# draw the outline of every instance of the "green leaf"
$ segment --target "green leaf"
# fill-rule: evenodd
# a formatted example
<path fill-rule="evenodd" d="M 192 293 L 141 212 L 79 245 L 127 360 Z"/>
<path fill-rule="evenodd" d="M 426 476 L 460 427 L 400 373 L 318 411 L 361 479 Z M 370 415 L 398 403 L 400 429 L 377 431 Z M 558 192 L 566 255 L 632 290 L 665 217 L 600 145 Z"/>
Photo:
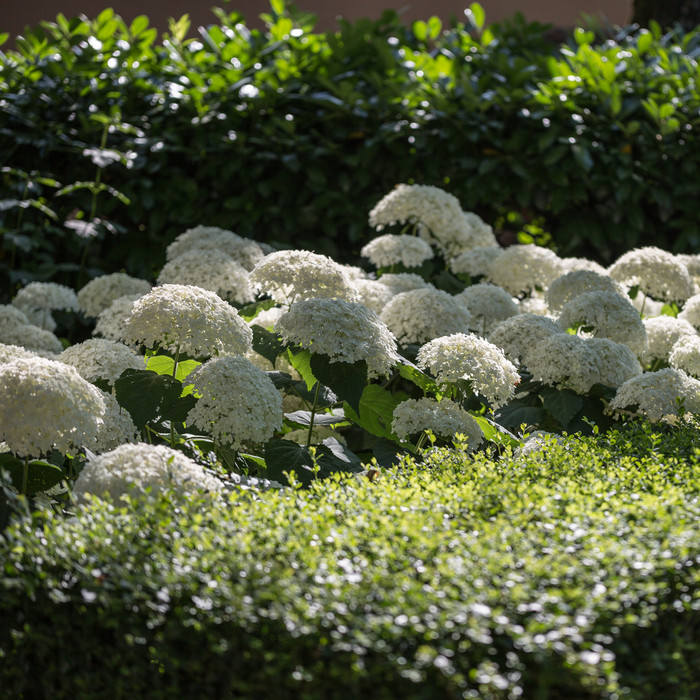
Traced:
<path fill-rule="evenodd" d="M 182 391 L 182 383 L 173 377 L 165 375 L 159 375 L 152 371 L 127 369 L 122 374 L 115 382 L 116 397 L 119 404 L 129 412 L 137 428 L 141 429 L 149 422 L 153 421 L 162 416 L 163 412 L 180 398 Z"/>
<path fill-rule="evenodd" d="M 541 407 L 541 400 L 539 396 L 535 395 L 529 395 L 521 399 L 515 399 L 511 401 L 505 406 L 501 407 L 495 414 L 495 419 L 497 423 L 506 428 L 517 429 L 523 425 L 537 425 L 545 419 L 547 415 L 547 411 Z"/>
<path fill-rule="evenodd" d="M 147 360 L 146 369 L 154 372 L 159 375 L 173 376 L 174 359 L 165 355 L 154 355 Z M 185 378 L 197 367 L 203 364 L 196 360 L 191 359 L 179 362 L 175 374 L 175 378 L 183 383 Z"/>
<path fill-rule="evenodd" d="M 263 311 L 265 311 L 277 306 L 277 302 L 271 299 L 251 303 L 239 309 L 238 313 L 247 323 L 254 319 L 257 315 Z"/>
<path fill-rule="evenodd" d="M 359 402 L 359 411 L 357 412 L 350 406 L 346 406 L 346 413 L 353 422 L 377 437 L 387 438 L 395 441 L 399 440 L 392 432 L 391 428 L 394 410 L 401 401 L 401 399 L 392 395 L 391 392 L 375 384 L 370 384 L 365 387 Z"/>
<path fill-rule="evenodd" d="M 426 393 L 438 393 L 438 387 L 435 380 L 421 370 L 414 364 L 403 358 L 397 366 L 400 376 L 410 381 L 420 388 Z"/>
<path fill-rule="evenodd" d="M 321 468 L 320 477 L 324 478 L 335 472 L 354 473 L 358 473 L 364 471 L 362 463 L 357 455 L 335 438 L 330 437 L 325 439 L 322 445 L 317 450 L 317 459 L 318 463 Z"/>
<path fill-rule="evenodd" d="M 65 476 L 64 471 L 58 466 L 43 460 L 33 460 L 28 463 L 28 469 L 26 487 L 26 495 L 30 496 L 49 489 L 58 484 Z M 13 485 L 20 492 L 22 488 L 24 471 L 24 461 L 9 453 L 1 453 L 0 458 L 0 468 L 8 471 L 11 477 Z"/>
<path fill-rule="evenodd" d="M 569 389 L 559 389 L 551 387 L 544 387 L 541 393 L 543 406 L 562 426 L 565 429 L 576 414 L 580 411 L 584 404 L 582 397 Z"/>
<path fill-rule="evenodd" d="M 337 394 L 339 398 L 346 401 L 355 411 L 359 410 L 360 399 L 367 384 L 367 363 L 363 360 L 350 364 L 343 362 L 332 362 L 328 356 L 321 354 L 312 354 L 310 361 L 310 365 L 314 375 L 321 383 L 329 387 Z"/>
<path fill-rule="evenodd" d="M 269 361 L 274 366 L 277 357 L 285 351 L 286 346 L 277 333 L 269 331 L 257 325 L 252 325 L 253 339 L 253 349 L 259 354 Z"/>
<path fill-rule="evenodd" d="M 485 22 L 485 12 L 482 6 L 478 3 L 474 2 L 464 11 L 467 18 L 478 31 L 482 30 Z"/>
<path fill-rule="evenodd" d="M 283 483 L 289 483 L 285 473 L 294 472 L 299 480 L 303 485 L 309 485 L 317 475 L 318 466 L 314 464 L 313 458 L 309 449 L 291 441 L 282 439 L 273 438 L 265 446 L 264 457 L 267 469 L 266 477 Z"/>
<path fill-rule="evenodd" d="M 163 406 L 160 419 L 180 423 L 184 423 L 189 412 L 194 406 L 198 400 L 192 393 L 179 397 L 173 401 Z"/>
<path fill-rule="evenodd" d="M 311 368 L 311 352 L 307 349 L 288 348 L 288 357 L 291 365 L 301 376 L 309 390 L 318 382 L 317 378 L 315 377 Z"/>
<path fill-rule="evenodd" d="M 502 446 L 510 445 L 514 447 L 520 444 L 520 441 L 510 432 L 497 423 L 484 416 L 476 415 L 471 415 L 482 429 L 485 439 L 497 445 Z"/>
<path fill-rule="evenodd" d="M 327 413 L 324 412 L 313 415 L 311 411 L 300 410 L 284 414 L 285 419 L 295 424 L 303 427 L 307 427 L 311 425 L 311 420 L 312 414 L 314 426 L 327 426 L 343 424 L 348 424 L 348 421 L 343 410 L 339 408 L 334 409 Z"/>

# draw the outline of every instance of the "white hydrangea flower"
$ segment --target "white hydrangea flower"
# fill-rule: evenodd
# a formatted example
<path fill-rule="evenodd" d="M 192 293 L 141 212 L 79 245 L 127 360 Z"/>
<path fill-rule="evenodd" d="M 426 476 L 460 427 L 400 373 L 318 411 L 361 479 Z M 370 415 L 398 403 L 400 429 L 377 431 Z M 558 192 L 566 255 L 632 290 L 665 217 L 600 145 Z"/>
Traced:
<path fill-rule="evenodd" d="M 674 368 L 665 368 L 658 371 L 645 373 L 631 379 L 620 386 L 609 408 L 613 412 L 642 415 L 652 422 L 656 422 L 668 416 L 676 416 L 679 412 L 678 401 L 682 401 L 684 409 L 693 413 L 700 413 L 700 382 L 690 376 L 682 370 Z"/>
<path fill-rule="evenodd" d="M 382 310 L 380 317 L 401 344 L 423 344 L 435 338 L 456 333 L 468 333 L 471 325 L 471 317 L 465 305 L 453 296 L 444 291 L 429 287 L 396 294 Z"/>
<path fill-rule="evenodd" d="M 536 292 L 533 296 L 527 297 L 519 301 L 518 306 L 520 314 L 533 314 L 550 317 L 552 315 L 545 299 Z"/>
<path fill-rule="evenodd" d="M 284 341 L 296 343 L 309 348 L 311 352 L 326 355 L 334 362 L 354 363 L 362 360 L 366 361 L 370 377 L 387 375 L 400 358 L 397 352 L 395 338 L 380 317 L 362 304 L 335 299 L 317 299 L 301 300 L 293 304 L 287 313 L 279 319 L 276 328 Z"/>
<path fill-rule="evenodd" d="M 661 315 L 663 314 L 664 301 L 658 301 L 647 296 L 642 291 L 637 291 L 636 295 L 632 298 L 630 300 L 639 313 L 642 318 L 649 318 Z M 625 291 L 629 296 L 629 288 Z"/>
<path fill-rule="evenodd" d="M 51 332 L 34 325 L 17 325 L 15 326 L 6 326 L 2 331 L 2 342 L 9 345 L 18 345 L 48 358 L 52 358 L 63 350 L 63 346 L 60 340 Z"/>
<path fill-rule="evenodd" d="M 75 291 L 64 285 L 48 282 L 35 282 L 28 284 L 17 292 L 12 304 L 26 315 L 30 323 L 48 331 L 52 331 L 57 327 L 50 311 L 57 310 L 77 311 L 79 307 Z"/>
<path fill-rule="evenodd" d="M 373 276 L 369 273 L 360 267 L 355 265 L 342 264 L 340 265 L 347 277 L 353 282 L 360 280 L 364 280 L 373 278 Z"/>
<path fill-rule="evenodd" d="M 469 241 L 469 249 L 497 246 L 497 240 L 494 234 L 492 226 L 488 224 L 478 215 L 474 212 L 463 212 L 463 218 L 470 228 Z M 457 255 L 465 251 L 462 249 Z"/>
<path fill-rule="evenodd" d="M 551 282 L 562 274 L 562 261 L 554 252 L 546 248 L 531 244 L 522 245 L 518 244 L 509 247 L 500 255 L 493 260 L 489 266 L 487 275 L 490 281 L 500 286 L 513 295 L 527 294 L 538 288 L 545 290 Z"/>
<path fill-rule="evenodd" d="M 66 348 L 56 359 L 75 368 L 83 378 L 90 382 L 103 379 L 112 385 L 127 368 L 142 370 L 146 368 L 144 358 L 122 343 L 110 340 L 93 338 Z"/>
<path fill-rule="evenodd" d="M 188 252 L 209 250 L 219 252 L 227 255 L 248 271 L 252 270 L 255 265 L 263 258 L 265 254 L 261 246 L 257 242 L 240 236 L 231 231 L 217 227 L 197 226 L 182 233 L 171 243 L 166 247 L 166 260 L 170 261 Z"/>
<path fill-rule="evenodd" d="M 111 303 L 112 304 L 99 314 L 93 331 L 93 335 L 101 336 L 109 340 L 119 341 L 125 338 L 127 322 L 131 315 L 134 302 L 143 296 L 142 294 L 133 294 L 120 297 Z M 134 345 L 139 345 L 136 343 L 127 341 L 127 344 Z"/>
<path fill-rule="evenodd" d="M 256 264 L 250 274 L 250 281 L 254 288 L 263 293 L 268 295 L 278 303 L 288 305 L 302 299 L 317 298 L 335 298 L 354 301 L 358 298 L 351 280 L 341 265 L 326 256 L 303 250 L 282 250 L 268 255 Z"/>
<path fill-rule="evenodd" d="M 521 363 L 528 367 L 528 356 L 538 342 L 553 334 L 561 334 L 565 332 L 554 319 L 535 314 L 526 313 L 511 317 L 496 325 L 488 337 L 491 342 L 502 349 L 509 360 L 514 363 Z"/>
<path fill-rule="evenodd" d="M 252 331 L 232 307 L 213 292 L 193 286 L 169 284 L 156 287 L 133 303 L 132 313 L 127 322 L 124 337 L 127 342 L 137 342 L 149 348 L 159 346 L 171 352 L 181 352 L 197 358 L 219 355 L 244 355 L 252 346 Z"/>
<path fill-rule="evenodd" d="M 700 335 L 684 335 L 679 338 L 673 346 L 668 359 L 670 365 L 677 369 L 681 369 L 696 378 L 700 377 Z"/>
<path fill-rule="evenodd" d="M 31 325 L 29 319 L 25 313 L 15 306 L 6 304 L 4 305 L 0 305 L 0 337 L 6 329 L 22 326 Z"/>
<path fill-rule="evenodd" d="M 677 254 L 676 257 L 681 263 L 685 265 L 696 286 L 696 293 L 699 291 L 698 286 L 700 283 L 700 255 L 696 254 Z"/>
<path fill-rule="evenodd" d="M 100 454 L 111 450 L 125 443 L 137 443 L 140 439 L 139 433 L 129 413 L 121 407 L 114 396 L 105 392 L 101 392 L 102 397 L 105 404 L 105 411 L 102 424 L 99 428 L 94 442 L 86 446 L 95 454 Z"/>
<path fill-rule="evenodd" d="M 249 326 L 257 325 L 268 330 L 274 329 L 278 320 L 286 311 L 284 308 L 276 306 L 265 310 L 261 311 L 252 319 L 248 323 Z"/>
<path fill-rule="evenodd" d="M 569 389 L 579 394 L 587 394 L 595 384 L 616 388 L 629 379 L 641 374 L 642 369 L 635 355 L 629 347 L 605 338 L 588 338 L 562 333 L 552 335 L 540 341 L 528 356 L 529 361 L 528 368 L 534 379 L 555 387 Z"/>
<path fill-rule="evenodd" d="M 393 295 L 417 289 L 433 288 L 433 285 L 429 283 L 419 275 L 412 273 L 386 273 L 381 275 L 378 281 L 390 289 Z"/>
<path fill-rule="evenodd" d="M 483 440 L 484 434 L 476 420 L 457 403 L 446 399 L 439 402 L 430 398 L 408 399 L 398 404 L 393 413 L 392 430 L 401 440 L 406 440 L 411 436 L 429 430 L 441 437 L 452 439 L 458 434 L 464 435 L 467 439 L 467 447 L 470 452 L 476 449 Z"/>
<path fill-rule="evenodd" d="M 695 294 L 695 286 L 686 266 L 672 254 L 657 247 L 650 246 L 631 250 L 624 254 L 614 263 L 610 267 L 608 271 L 613 279 L 629 287 L 638 286 L 641 291 L 657 300 L 682 302 Z"/>
<path fill-rule="evenodd" d="M 483 335 L 488 334 L 494 326 L 507 318 L 519 314 L 520 310 L 515 300 L 502 288 L 496 285 L 482 282 L 478 284 L 469 286 L 454 296 L 466 306 L 472 318 L 472 329 Z"/>
<path fill-rule="evenodd" d="M 592 260 L 586 258 L 567 257 L 561 258 L 562 264 L 562 275 L 570 272 L 584 270 L 594 272 L 600 275 L 608 275 L 607 269 L 600 264 Z"/>
<path fill-rule="evenodd" d="M 490 245 L 486 246 L 478 246 L 464 251 L 449 259 L 448 266 L 451 272 L 455 274 L 466 274 L 473 278 L 483 277 L 488 279 L 488 271 L 491 263 L 503 253 L 505 249 L 497 245 Z"/>
<path fill-rule="evenodd" d="M 151 290 L 152 286 L 147 280 L 136 278 L 121 272 L 103 275 L 91 280 L 78 291 L 77 298 L 80 309 L 88 317 L 96 318 L 116 300 L 125 296 L 133 296 L 137 298 L 146 294 Z"/>
<path fill-rule="evenodd" d="M 17 359 L 28 359 L 39 356 L 35 352 L 18 345 L 0 343 L 0 363 L 4 363 L 11 362 Z"/>
<path fill-rule="evenodd" d="M 39 357 L 21 358 L 0 365 L 0 440 L 4 440 L 14 454 L 20 457 L 39 457 L 54 448 L 64 454 L 70 453 L 84 445 L 88 445 L 95 439 L 105 411 L 105 405 L 99 390 L 81 377 L 74 368 L 59 362 Z"/>
<path fill-rule="evenodd" d="M 606 337 L 616 342 L 625 344 L 638 356 L 642 356 L 647 350 L 647 333 L 641 317 L 628 298 L 615 292 L 603 291 L 591 291 L 581 293 L 565 303 L 562 308 L 558 320 L 563 329 L 583 327 L 593 329 L 590 331 L 594 337 Z"/>
<path fill-rule="evenodd" d="M 211 435 L 216 443 L 229 445 L 234 449 L 239 449 L 246 442 L 263 443 L 272 437 L 275 431 L 281 427 L 283 418 L 282 396 L 266 373 L 258 368 L 244 357 L 215 357 L 194 369 L 187 380 L 194 384 L 194 391 L 201 397 L 187 415 L 186 424 L 195 426 Z"/>
<path fill-rule="evenodd" d="M 679 339 L 684 336 L 698 336 L 696 329 L 686 320 L 669 316 L 664 315 L 656 317 L 644 319 L 643 323 L 646 330 L 648 345 L 647 349 L 639 355 L 641 360 L 646 364 L 656 360 L 668 361 L 672 348 Z"/>
<path fill-rule="evenodd" d="M 358 301 L 377 314 L 379 314 L 389 301 L 396 294 L 390 287 L 379 280 L 367 279 L 357 279 L 353 281 L 353 286 L 358 295 Z"/>
<path fill-rule="evenodd" d="M 569 271 L 552 281 L 547 290 L 545 295 L 549 308 L 557 312 L 568 302 L 579 295 L 587 292 L 600 291 L 624 295 L 624 290 L 621 285 L 612 280 L 606 272 L 601 273 L 591 270 L 580 269 Z"/>
<path fill-rule="evenodd" d="M 400 264 L 407 268 L 418 267 L 434 256 L 431 246 L 419 237 L 408 235 L 385 234 L 377 237 L 362 247 L 360 252 L 361 256 L 367 258 L 376 268 L 389 267 L 396 264 Z"/>
<path fill-rule="evenodd" d="M 255 296 L 249 281 L 249 272 L 230 256 L 216 249 L 186 251 L 165 264 L 156 280 L 158 285 L 171 284 L 193 285 L 216 293 L 224 299 L 240 305 L 252 302 Z"/>
<path fill-rule="evenodd" d="M 170 488 L 180 494 L 202 491 L 217 493 L 223 489 L 222 482 L 184 454 L 166 446 L 138 443 L 134 444 L 124 444 L 91 459 L 87 462 L 75 481 L 74 492 L 79 501 L 84 501 L 87 493 L 98 497 L 109 496 L 116 502 L 126 495 L 135 496 L 147 491 L 154 494 Z"/>
<path fill-rule="evenodd" d="M 506 404 L 514 395 L 515 387 L 521 380 L 516 368 L 505 356 L 502 350 L 495 345 L 484 339 L 472 334 L 457 333 L 449 336 L 437 338 L 423 345 L 418 352 L 416 360 L 419 367 L 428 369 L 435 376 L 439 383 L 455 383 L 462 379 L 471 381 L 474 389 L 488 400 L 494 409 Z"/>
<path fill-rule="evenodd" d="M 682 311 L 678 314 L 678 318 L 691 324 L 696 330 L 700 330 L 700 294 L 696 294 L 691 297 L 684 303 Z"/>

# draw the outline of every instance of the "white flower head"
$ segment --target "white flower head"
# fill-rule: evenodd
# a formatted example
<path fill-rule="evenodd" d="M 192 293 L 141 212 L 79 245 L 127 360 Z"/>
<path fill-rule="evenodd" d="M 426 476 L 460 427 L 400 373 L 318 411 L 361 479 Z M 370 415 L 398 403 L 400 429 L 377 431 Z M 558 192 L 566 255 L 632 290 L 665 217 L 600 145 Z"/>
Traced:
<path fill-rule="evenodd" d="M 0 305 L 0 334 L 3 334 L 6 329 L 14 328 L 21 326 L 31 325 L 29 319 L 25 313 L 15 306 L 6 304 L 4 305 Z"/>
<path fill-rule="evenodd" d="M 500 255 L 493 260 L 489 266 L 487 275 L 490 281 L 502 287 L 512 295 L 528 294 L 538 288 L 545 290 L 551 282 L 562 274 L 563 268 L 561 259 L 552 251 L 546 248 L 532 244 L 522 245 L 518 244 L 509 247 Z"/>
<path fill-rule="evenodd" d="M 470 452 L 477 448 L 483 440 L 484 434 L 476 420 L 457 403 L 446 399 L 439 402 L 430 398 L 408 399 L 398 404 L 393 413 L 392 430 L 401 440 L 406 440 L 411 436 L 429 430 L 440 437 L 452 439 L 458 434 L 464 435 L 467 439 L 467 447 Z"/>
<path fill-rule="evenodd" d="M 430 287 L 399 293 L 389 301 L 382 311 L 380 317 L 401 344 L 423 344 L 435 338 L 456 333 L 468 333 L 470 328 L 471 317 L 465 305 L 453 296 L 444 291 Z"/>
<path fill-rule="evenodd" d="M 410 235 L 384 234 L 375 238 L 364 246 L 360 252 L 361 256 L 366 258 L 377 268 L 389 267 L 393 265 L 400 264 L 407 268 L 418 267 L 435 255 L 431 246 L 420 238 Z"/>
<path fill-rule="evenodd" d="M 120 297 L 112 302 L 106 309 L 99 314 L 93 331 L 93 335 L 101 336 L 109 340 L 119 341 L 125 338 L 126 327 L 128 319 L 130 318 L 134 303 L 137 299 L 141 298 L 142 294 L 134 294 Z M 138 345 L 132 341 L 127 344 Z"/>
<path fill-rule="evenodd" d="M 250 281 L 254 288 L 263 293 L 268 295 L 278 303 L 288 305 L 302 299 L 317 298 L 336 298 L 351 301 L 357 300 L 357 294 L 353 287 L 352 281 L 342 266 L 326 256 L 303 250 L 282 250 L 270 254 L 257 263 L 250 275 Z"/>
<path fill-rule="evenodd" d="M 491 245 L 487 246 L 478 246 L 464 251 L 449 259 L 448 264 L 449 270 L 455 274 L 466 274 L 473 278 L 483 277 L 487 278 L 489 268 L 492 262 L 502 254 L 505 249 L 497 245 Z"/>
<path fill-rule="evenodd" d="M 551 317 L 552 315 L 545 299 L 538 293 L 534 293 L 532 296 L 521 299 L 518 303 L 519 312 L 522 314 L 534 314 Z"/>
<path fill-rule="evenodd" d="M 58 355 L 57 360 L 75 368 L 83 378 L 90 382 L 102 379 L 112 385 L 127 368 L 145 370 L 145 363 L 144 358 L 122 343 L 105 339 L 93 338 L 71 346 Z"/>
<path fill-rule="evenodd" d="M 638 286 L 640 290 L 649 296 L 657 300 L 681 302 L 694 295 L 695 291 L 694 283 L 685 264 L 672 254 L 657 247 L 650 246 L 631 250 L 624 254 L 614 263 L 610 267 L 608 271 L 613 279 L 629 287 Z"/>
<path fill-rule="evenodd" d="M 585 269 L 579 269 L 568 271 L 551 282 L 545 296 L 550 309 L 557 311 L 574 298 L 583 293 L 595 291 L 600 291 L 622 295 L 624 291 L 621 285 L 612 280 L 606 272 L 600 273 L 596 271 Z"/>
<path fill-rule="evenodd" d="M 670 365 L 677 369 L 681 369 L 696 378 L 700 378 L 700 335 L 682 335 L 673 346 L 668 359 Z"/>
<path fill-rule="evenodd" d="M 520 310 L 518 305 L 511 295 L 499 286 L 484 282 L 467 287 L 461 292 L 455 295 L 458 300 L 462 301 L 470 313 L 472 320 L 472 328 L 482 335 L 488 334 L 494 326 L 507 318 L 519 314 Z"/>
<path fill-rule="evenodd" d="M 248 322 L 248 325 L 252 327 L 256 325 L 269 330 L 274 329 L 278 320 L 286 311 L 283 307 L 275 306 L 268 309 L 260 311 L 255 317 Z"/>
<path fill-rule="evenodd" d="M 252 346 L 252 331 L 234 308 L 213 292 L 193 286 L 169 284 L 156 287 L 133 303 L 132 312 L 126 324 L 124 340 L 142 344 L 149 348 L 159 346 L 171 352 L 181 352 L 196 358 L 209 357 L 215 355 L 244 355 Z"/>
<path fill-rule="evenodd" d="M 149 292 L 152 287 L 149 281 L 133 277 L 125 273 L 118 272 L 97 277 L 91 280 L 77 292 L 78 305 L 85 315 L 89 317 L 97 317 L 117 299 L 131 294 L 137 298 Z"/>
<path fill-rule="evenodd" d="M 652 318 L 644 318 L 643 323 L 647 334 L 648 344 L 647 349 L 639 355 L 641 360 L 645 363 L 649 363 L 656 359 L 667 361 L 676 342 L 683 336 L 698 336 L 696 329 L 686 320 L 669 316 L 664 315 Z"/>
<path fill-rule="evenodd" d="M 281 427 L 283 418 L 282 396 L 266 373 L 255 366 L 246 357 L 214 357 L 194 369 L 188 377 L 188 382 L 194 383 L 194 389 L 200 397 L 188 414 L 186 421 L 211 435 L 216 443 L 229 445 L 234 449 L 239 449 L 244 442 L 263 443 L 272 437 L 275 431 Z"/>
<path fill-rule="evenodd" d="M 181 233 L 166 249 L 166 260 L 170 261 L 181 255 L 194 251 L 203 251 L 208 250 L 222 253 L 229 256 L 249 272 L 265 255 L 262 248 L 257 242 L 240 236 L 231 231 L 217 227 L 198 226 Z"/>
<path fill-rule="evenodd" d="M 583 327 L 596 337 L 606 337 L 616 342 L 626 344 L 638 356 L 644 355 L 647 347 L 647 331 L 638 312 L 628 298 L 614 291 L 591 291 L 581 293 L 565 303 L 562 308 L 558 320 L 563 329 Z"/>
<path fill-rule="evenodd" d="M 390 289 L 393 295 L 412 290 L 417 289 L 434 288 L 432 285 L 419 275 L 412 273 L 403 272 L 405 273 L 386 273 L 382 274 L 378 281 Z"/>
<path fill-rule="evenodd" d="M 63 346 L 60 340 L 51 332 L 34 325 L 8 325 L 2 331 L 2 342 L 9 345 L 18 345 L 48 358 L 53 358 L 63 350 Z"/>
<path fill-rule="evenodd" d="M 95 441 L 87 446 L 94 454 L 100 454 L 111 450 L 125 443 L 137 443 L 140 438 L 139 433 L 129 413 L 121 407 L 113 395 L 105 392 L 101 392 L 105 407 L 105 413 L 103 417 L 103 422 L 99 427 Z"/>
<path fill-rule="evenodd" d="M 529 355 L 528 368 L 534 379 L 555 387 L 569 389 L 579 394 L 587 394 L 595 384 L 616 388 L 629 379 L 641 374 L 642 369 L 635 355 L 629 347 L 604 338 L 588 338 L 563 333 L 552 335 L 540 341 Z"/>
<path fill-rule="evenodd" d="M 566 257 L 561 259 L 562 263 L 562 275 L 570 272 L 584 270 L 594 272 L 600 275 L 608 275 L 607 269 L 600 264 L 587 258 Z"/>
<path fill-rule="evenodd" d="M 134 444 L 124 444 L 91 459 L 86 463 L 75 482 L 74 491 L 79 501 L 84 501 L 87 493 L 98 497 L 109 496 L 116 502 L 126 495 L 134 496 L 148 492 L 154 494 L 170 488 L 181 494 L 202 491 L 217 493 L 223 489 L 222 482 L 184 454 L 166 446 L 138 443 Z"/>
<path fill-rule="evenodd" d="M 5 441 L 13 453 L 20 457 L 38 457 L 54 449 L 64 454 L 68 454 L 93 441 L 102 422 L 105 406 L 100 391 L 81 377 L 74 368 L 59 362 L 39 357 L 18 359 L 12 362 L 0 364 L 0 394 L 4 398 L 0 404 L 0 439 Z"/>
<path fill-rule="evenodd" d="M 4 363 L 11 362 L 17 359 L 30 359 L 39 355 L 35 352 L 18 345 L 0 343 L 0 363 Z"/>
<path fill-rule="evenodd" d="M 419 367 L 429 369 L 440 383 L 454 383 L 462 379 L 471 381 L 474 389 L 488 400 L 494 409 L 508 402 L 514 395 L 515 387 L 521 379 L 516 368 L 505 356 L 502 350 L 488 341 L 475 335 L 459 333 L 434 339 L 421 347 L 417 355 L 417 363 Z"/>
<path fill-rule="evenodd" d="M 690 376 L 682 370 L 673 368 L 666 368 L 655 372 L 647 372 L 631 379 L 621 385 L 609 407 L 612 412 L 641 415 L 654 423 L 668 416 L 676 416 L 679 412 L 679 399 L 685 410 L 694 413 L 700 412 L 700 382 Z"/>
<path fill-rule="evenodd" d="M 534 314 L 526 313 L 508 318 L 495 326 L 488 337 L 491 342 L 502 349 L 509 360 L 514 363 L 521 363 L 528 367 L 528 358 L 535 345 L 545 338 L 553 334 L 561 334 L 565 332 L 556 321 L 545 316 Z"/>
<path fill-rule="evenodd" d="M 691 324 L 696 330 L 700 330 L 700 294 L 696 294 L 691 297 L 684 303 L 682 311 L 678 314 L 678 318 Z"/>
<path fill-rule="evenodd" d="M 379 280 L 367 279 L 354 279 L 353 286 L 358 295 L 358 300 L 368 308 L 380 315 L 383 308 L 396 293 L 390 287 Z"/>
<path fill-rule="evenodd" d="M 79 307 L 75 291 L 64 285 L 48 282 L 38 282 L 34 281 L 19 290 L 12 302 L 14 306 L 22 311 L 28 318 L 29 322 L 45 330 L 52 331 L 57 327 L 51 313 L 54 310 L 77 311 Z"/>
<path fill-rule="evenodd" d="M 385 323 L 372 311 L 362 304 L 335 299 L 309 299 L 296 302 L 277 322 L 276 329 L 283 339 L 309 348 L 312 353 L 319 353 L 328 356 L 332 362 L 354 363 L 362 360 L 366 361 L 370 377 L 387 375 L 399 359 L 395 338 Z"/>
<path fill-rule="evenodd" d="M 233 303 L 244 304 L 251 302 L 255 296 L 249 281 L 249 272 L 240 264 L 227 254 L 214 249 L 204 249 L 185 252 L 165 264 L 157 278 L 157 284 L 180 284 L 197 286 L 216 293 L 221 297 Z"/>

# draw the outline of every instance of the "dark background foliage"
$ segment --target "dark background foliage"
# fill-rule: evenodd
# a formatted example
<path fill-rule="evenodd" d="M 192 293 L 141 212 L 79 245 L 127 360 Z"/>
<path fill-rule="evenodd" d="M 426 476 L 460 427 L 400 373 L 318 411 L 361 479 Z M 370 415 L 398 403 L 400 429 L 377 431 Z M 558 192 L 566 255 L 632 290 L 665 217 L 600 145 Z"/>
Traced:
<path fill-rule="evenodd" d="M 187 21 L 174 22 L 161 38 L 142 16 L 128 26 L 108 9 L 93 21 L 60 17 L 25 35 L 17 51 L 0 52 L 0 145 L 4 165 L 0 181 L 0 263 L 6 292 L 31 279 L 49 279 L 78 286 L 96 274 L 121 269 L 148 278 L 163 264 L 165 245 L 185 229 L 200 224 L 220 226 L 277 246 L 309 248 L 351 263 L 371 235 L 366 216 L 371 207 L 398 182 L 438 185 L 496 227 L 504 243 L 521 230 L 548 234 L 560 254 L 586 256 L 608 263 L 631 247 L 654 244 L 679 252 L 695 252 L 700 241 L 697 228 L 698 93 L 695 84 L 699 34 L 630 27 L 611 37 L 578 28 L 563 44 L 553 43 L 545 25 L 529 24 L 519 16 L 498 25 L 485 25 L 481 7 L 474 5 L 470 22 L 443 29 L 437 19 L 405 26 L 391 10 L 378 21 L 341 22 L 336 33 L 314 33 L 312 18 L 275 2 L 264 32 L 247 28 L 239 15 L 216 10 L 219 23 L 200 30 L 199 40 L 185 39 Z"/>

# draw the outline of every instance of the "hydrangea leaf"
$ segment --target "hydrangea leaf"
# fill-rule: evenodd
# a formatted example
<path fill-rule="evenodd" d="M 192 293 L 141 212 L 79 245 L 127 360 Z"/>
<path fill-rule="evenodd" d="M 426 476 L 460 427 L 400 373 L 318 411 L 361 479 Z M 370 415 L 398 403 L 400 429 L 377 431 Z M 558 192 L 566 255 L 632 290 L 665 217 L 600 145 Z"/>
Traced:
<path fill-rule="evenodd" d="M 161 417 L 168 407 L 180 398 L 182 391 L 182 383 L 171 376 L 165 375 L 159 375 L 152 371 L 127 369 L 115 382 L 116 397 L 119 404 L 129 412 L 136 427 L 140 430 L 149 422 Z"/>
<path fill-rule="evenodd" d="M 499 409 L 495 416 L 496 421 L 505 428 L 518 429 L 522 425 L 537 425 L 543 421 L 547 415 L 547 411 L 541 407 L 539 396 L 528 396 L 521 399 L 516 399 L 510 402 L 505 406 Z"/>
<path fill-rule="evenodd" d="M 314 426 L 349 425 L 343 409 L 333 409 L 330 413 L 316 413 L 313 417 L 313 422 Z M 312 411 L 299 410 L 289 413 L 285 413 L 285 419 L 299 426 L 308 427 L 311 423 Z"/>
<path fill-rule="evenodd" d="M 392 432 L 391 427 L 394 409 L 402 400 L 376 384 L 370 384 L 364 388 L 359 404 L 359 411 L 355 411 L 352 407 L 347 406 L 346 411 L 350 419 L 358 425 L 377 437 L 386 438 L 397 441 L 397 437 Z"/>
<path fill-rule="evenodd" d="M 542 390 L 541 394 L 544 408 L 565 428 L 567 427 L 576 414 L 580 411 L 583 406 L 583 397 L 568 389 L 558 389 L 551 387 L 547 387 Z"/>
<path fill-rule="evenodd" d="M 367 383 L 367 363 L 363 360 L 350 364 L 343 362 L 332 362 L 328 356 L 320 354 L 312 354 L 310 361 L 311 369 L 320 382 L 331 388 L 340 398 L 346 401 L 355 411 L 359 411 L 360 401 Z"/>
<path fill-rule="evenodd" d="M 28 469 L 26 485 L 26 494 L 30 496 L 49 489 L 58 484 L 65 476 L 64 471 L 58 466 L 43 460 L 33 460 L 28 463 Z M 14 487 L 21 491 L 23 483 L 24 462 L 8 453 L 4 453 L 0 458 L 0 468 L 7 470 L 11 477 Z"/>
<path fill-rule="evenodd" d="M 269 361 L 274 365 L 276 359 L 285 350 L 285 345 L 278 334 L 267 330 L 259 326 L 252 326 L 253 338 L 253 349 L 259 354 Z"/>

